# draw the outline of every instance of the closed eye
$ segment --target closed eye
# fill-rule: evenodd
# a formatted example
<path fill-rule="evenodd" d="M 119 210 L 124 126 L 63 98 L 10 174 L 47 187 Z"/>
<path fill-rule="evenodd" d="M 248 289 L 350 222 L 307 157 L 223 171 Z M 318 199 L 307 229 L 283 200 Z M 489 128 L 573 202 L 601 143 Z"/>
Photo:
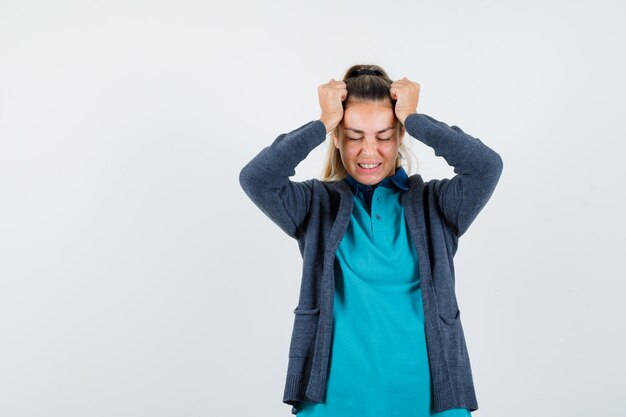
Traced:
<path fill-rule="evenodd" d="M 358 140 L 362 140 L 364 138 L 352 138 L 348 137 L 348 139 L 354 141 Z M 391 139 L 392 138 L 377 138 L 378 140 L 387 141 Z"/>

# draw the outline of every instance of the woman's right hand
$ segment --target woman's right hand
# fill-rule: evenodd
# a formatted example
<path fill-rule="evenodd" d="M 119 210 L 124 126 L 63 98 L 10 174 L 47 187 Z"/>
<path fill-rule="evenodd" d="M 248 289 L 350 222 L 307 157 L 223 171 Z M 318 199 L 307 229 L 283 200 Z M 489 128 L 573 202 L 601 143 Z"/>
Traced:
<path fill-rule="evenodd" d="M 342 103 L 346 98 L 348 94 L 345 81 L 337 81 L 331 78 L 329 82 L 321 85 L 318 88 L 318 93 L 321 110 L 320 120 L 325 124 L 327 133 L 328 133 L 335 129 L 343 117 L 343 105 Z"/>

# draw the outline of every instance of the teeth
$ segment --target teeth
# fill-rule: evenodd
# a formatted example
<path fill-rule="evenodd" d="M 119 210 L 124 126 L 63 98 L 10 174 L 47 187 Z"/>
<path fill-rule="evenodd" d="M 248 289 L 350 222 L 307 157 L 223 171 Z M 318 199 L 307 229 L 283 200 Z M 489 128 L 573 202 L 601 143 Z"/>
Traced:
<path fill-rule="evenodd" d="M 374 163 L 376 164 L 358 164 L 361 166 L 365 168 L 373 168 L 379 165 L 379 163 Z"/>

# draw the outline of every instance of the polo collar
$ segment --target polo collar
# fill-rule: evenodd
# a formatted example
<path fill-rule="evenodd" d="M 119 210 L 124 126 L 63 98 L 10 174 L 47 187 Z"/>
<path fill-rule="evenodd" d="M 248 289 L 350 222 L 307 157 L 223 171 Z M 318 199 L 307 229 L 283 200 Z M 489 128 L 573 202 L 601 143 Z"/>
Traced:
<path fill-rule="evenodd" d="M 408 177 L 403 167 L 402 167 L 397 168 L 395 174 L 380 181 L 376 186 L 383 186 L 389 188 L 393 188 L 394 186 L 402 190 L 409 191 L 408 181 Z M 373 185 L 362 184 L 356 180 L 348 173 L 345 178 L 352 190 L 353 194 L 356 195 L 359 190 L 371 190 L 376 187 Z"/>

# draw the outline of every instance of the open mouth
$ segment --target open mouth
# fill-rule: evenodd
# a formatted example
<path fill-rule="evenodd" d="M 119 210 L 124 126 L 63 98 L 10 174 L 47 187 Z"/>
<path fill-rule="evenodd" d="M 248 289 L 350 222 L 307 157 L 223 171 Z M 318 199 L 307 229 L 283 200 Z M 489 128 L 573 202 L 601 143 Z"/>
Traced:
<path fill-rule="evenodd" d="M 381 165 L 381 163 L 367 164 L 363 164 L 359 163 L 358 165 L 360 169 L 364 172 L 372 172 L 377 170 Z"/>

